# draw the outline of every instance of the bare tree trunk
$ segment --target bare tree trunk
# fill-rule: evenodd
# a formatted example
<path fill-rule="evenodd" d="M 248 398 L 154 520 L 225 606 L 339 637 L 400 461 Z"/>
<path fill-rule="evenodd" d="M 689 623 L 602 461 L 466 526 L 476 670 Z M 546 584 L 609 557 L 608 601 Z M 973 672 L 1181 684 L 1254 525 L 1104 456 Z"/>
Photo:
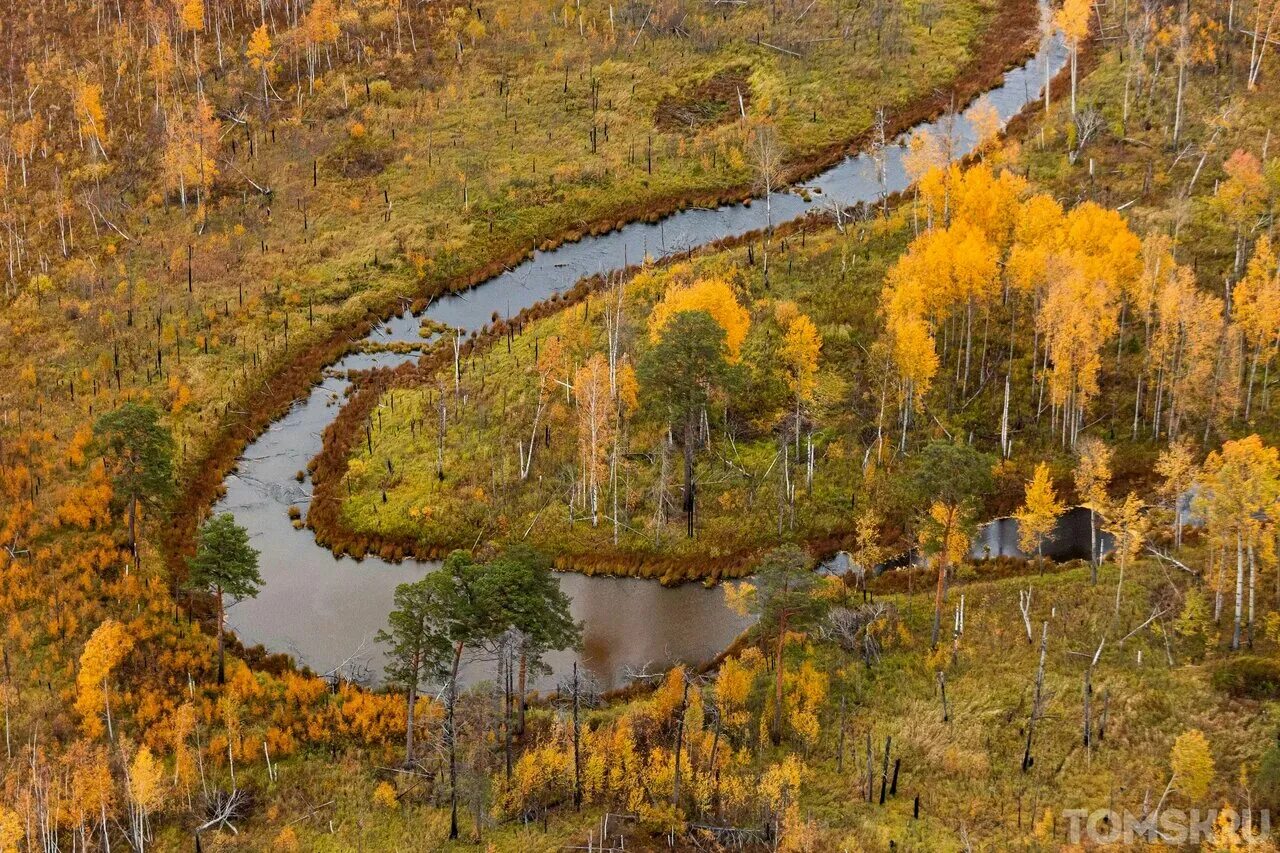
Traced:
<path fill-rule="evenodd" d="M 1047 621 L 1042 624 L 1042 638 L 1040 646 L 1039 661 L 1035 681 L 1033 702 L 1027 728 L 1027 736 L 1022 765 L 1022 769 L 1024 773 L 1028 771 L 1034 762 L 1032 752 L 1035 724 L 1040 714 L 1041 710 L 1044 676 L 1044 669 L 1047 646 Z"/>
<path fill-rule="evenodd" d="M 225 618 L 222 587 L 218 585 L 215 589 L 217 601 L 217 651 L 218 655 L 217 676 L 217 685 L 225 684 L 225 668 L 224 663 L 225 641 Z"/>
<path fill-rule="evenodd" d="M 1237 570 L 1235 596 L 1234 621 L 1231 650 L 1239 650 L 1242 624 L 1244 575 L 1244 556 L 1241 533 L 1237 530 Z"/>

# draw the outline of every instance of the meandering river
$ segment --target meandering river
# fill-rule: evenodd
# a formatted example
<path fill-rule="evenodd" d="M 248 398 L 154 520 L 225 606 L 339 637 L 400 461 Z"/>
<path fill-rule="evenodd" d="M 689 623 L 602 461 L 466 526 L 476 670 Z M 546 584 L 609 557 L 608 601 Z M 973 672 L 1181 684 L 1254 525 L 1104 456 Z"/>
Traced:
<path fill-rule="evenodd" d="M 376 558 L 336 558 L 305 529 L 295 531 L 287 515 L 289 506 L 306 507 L 312 484 L 294 478 L 320 450 L 323 430 L 336 417 L 348 385 L 346 371 L 394 365 L 417 355 L 354 353 L 334 364 L 329 376 L 245 449 L 214 511 L 233 513 L 259 551 L 264 586 L 256 598 L 242 601 L 228 609 L 228 623 L 244 643 L 290 654 L 320 674 L 340 669 L 345 676 L 379 680 L 384 656 L 372 637 L 385 625 L 395 585 L 420 578 L 440 564 L 414 561 L 392 564 Z M 578 659 L 605 689 L 622 685 L 637 671 L 654 671 L 677 661 L 700 663 L 721 652 L 749 623 L 726 606 L 723 589 L 691 585 L 666 589 L 654 581 L 566 574 L 556 576 L 571 599 L 574 617 L 584 622 L 584 646 L 580 653 L 561 653 L 548 659 L 553 672 L 544 687 Z M 766 205 L 758 202 L 678 212 L 655 224 L 638 223 L 541 253 L 471 290 L 435 301 L 424 314 L 432 320 L 465 331 L 481 328 L 495 315 L 510 316 L 571 286 L 582 277 L 619 270 L 646 257 L 659 258 L 765 227 Z M 869 153 L 851 156 L 805 183 L 822 205 L 871 203 L 909 186 L 903 162 L 907 133 L 884 151 L 883 182 Z M 1002 82 L 984 95 L 1005 122 L 1042 95 L 1044 82 L 1064 66 L 1068 55 L 1060 36 L 1046 37 L 1030 61 L 1005 73 Z M 922 126 L 937 134 L 951 133 L 959 155 L 973 150 L 972 105 L 955 118 L 944 117 Z M 387 322 L 367 337 L 373 343 L 420 342 L 420 317 L 405 315 Z M 803 216 L 815 205 L 792 193 L 774 193 L 769 204 L 774 224 Z M 991 554 L 1016 550 L 1016 534 L 1006 522 L 994 522 L 985 532 Z M 472 666 L 469 679 L 483 678 L 488 668 Z"/>

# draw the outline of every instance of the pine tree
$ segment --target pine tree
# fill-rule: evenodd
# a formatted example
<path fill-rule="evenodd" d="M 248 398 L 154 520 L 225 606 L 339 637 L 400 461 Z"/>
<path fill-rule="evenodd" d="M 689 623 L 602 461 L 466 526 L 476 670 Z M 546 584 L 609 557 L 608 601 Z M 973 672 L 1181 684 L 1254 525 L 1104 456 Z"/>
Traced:
<path fill-rule="evenodd" d="M 231 513 L 223 513 L 207 521 L 197 533 L 197 547 L 195 555 L 188 560 L 189 575 L 187 582 L 188 587 L 211 593 L 215 598 L 218 661 L 217 666 L 217 684 L 225 683 L 225 597 L 229 596 L 236 600 L 255 596 L 263 582 L 258 570 L 258 552 L 250 545 L 247 532 L 237 524 Z"/>
<path fill-rule="evenodd" d="M 154 407 L 129 401 L 113 411 L 99 417 L 94 426 L 94 432 L 115 492 L 127 501 L 130 546 L 136 564 L 138 560 L 137 535 L 138 504 L 145 502 L 158 506 L 172 494 L 172 465 L 173 441 L 169 430 L 159 423 L 159 415 Z"/>

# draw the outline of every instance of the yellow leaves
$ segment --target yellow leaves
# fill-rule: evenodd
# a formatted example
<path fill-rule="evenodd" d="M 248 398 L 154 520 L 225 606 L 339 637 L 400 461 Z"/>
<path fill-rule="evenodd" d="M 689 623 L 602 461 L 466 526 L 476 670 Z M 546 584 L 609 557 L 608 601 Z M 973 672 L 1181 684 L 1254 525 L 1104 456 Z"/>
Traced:
<path fill-rule="evenodd" d="M 660 723 L 674 719 L 677 710 L 680 706 L 684 695 L 684 684 L 687 672 L 682 664 L 669 670 L 662 683 L 654 692 L 649 701 L 649 706 L 648 710 L 652 718 Z"/>
<path fill-rule="evenodd" d="M 1008 246 L 1023 209 L 1022 198 L 1027 192 L 1027 181 L 1007 169 L 996 174 L 987 164 L 980 164 L 962 172 L 953 179 L 951 190 L 952 198 L 953 222 L 963 223 L 976 229 L 990 242 L 1002 249 Z M 1046 196 L 1034 196 L 1043 200 Z"/>
<path fill-rule="evenodd" d="M 955 565 L 962 561 L 968 553 L 971 543 L 968 535 L 961 525 L 956 523 L 956 508 L 936 500 L 930 507 L 929 516 L 933 523 L 933 529 L 921 530 L 922 541 L 936 539 L 940 533 L 946 540 L 932 543 L 937 549 L 937 553 L 943 556 L 948 564 Z"/>
<path fill-rule="evenodd" d="M 1170 500 L 1178 500 L 1190 483 L 1195 471 L 1193 449 L 1189 441 L 1185 438 L 1171 443 L 1158 457 L 1153 471 L 1163 479 L 1161 493 Z"/>
<path fill-rule="evenodd" d="M 348 128 L 348 133 L 351 139 L 358 140 L 365 138 L 367 132 L 364 124 L 358 121 L 351 124 Z"/>
<path fill-rule="evenodd" d="M 924 399 L 938 370 L 939 362 L 931 327 L 918 313 L 904 316 L 890 315 L 887 319 L 887 329 L 893 360 L 909 390 L 913 407 L 918 411 L 923 409 Z"/>
<path fill-rule="evenodd" d="M 111 484 L 102 465 L 94 465 L 90 472 L 88 481 L 71 487 L 66 498 L 58 507 L 57 516 L 60 522 L 85 529 L 89 529 L 96 524 L 102 524 L 110 520 L 110 503 L 113 492 Z"/>
<path fill-rule="evenodd" d="M 865 572 L 869 572 L 889 555 L 889 549 L 880 544 L 880 527 L 883 520 L 873 506 L 866 504 L 855 520 L 855 531 L 857 546 L 853 555 L 855 561 Z"/>
<path fill-rule="evenodd" d="M 204 28 L 204 14 L 205 10 L 203 0 L 180 0 L 181 4 L 179 19 L 182 29 L 188 32 L 202 32 Z"/>
<path fill-rule="evenodd" d="M 15 153 L 24 158 L 30 157 L 34 152 L 36 146 L 40 140 L 44 125 L 41 116 L 37 115 L 24 122 L 16 122 L 10 127 L 9 135 L 11 146 Z"/>
<path fill-rule="evenodd" d="M 133 637 L 123 624 L 113 619 L 105 619 L 94 631 L 86 643 L 81 655 L 76 679 L 77 691 L 75 706 L 82 718 L 82 727 L 88 737 L 98 737 L 105 731 L 98 713 L 104 709 L 106 701 L 105 682 L 113 669 L 129 654 L 133 646 Z"/>
<path fill-rule="evenodd" d="M 142 745 L 137 751 L 129 768 L 128 791 L 131 799 L 138 807 L 147 812 L 152 811 L 163 803 L 166 792 L 162 765 L 152 753 L 149 747 Z"/>
<path fill-rule="evenodd" d="M 1054 23 L 1064 34 L 1069 41 L 1077 42 L 1084 38 L 1088 35 L 1092 10 L 1092 0 L 1064 0 L 1062 7 L 1054 14 Z"/>
<path fill-rule="evenodd" d="M 272 46 L 267 26 L 263 24 L 255 29 L 249 41 L 246 51 L 246 56 L 252 69 L 260 72 L 269 73 L 271 65 Z"/>
<path fill-rule="evenodd" d="M 908 179 L 913 183 L 920 182 L 930 171 L 939 170 L 946 165 L 942 144 L 934 134 L 925 129 L 913 133 L 908 142 L 907 151 L 902 158 Z"/>
<path fill-rule="evenodd" d="M 1211 205 L 1229 221 L 1241 227 L 1265 205 L 1267 191 L 1260 161 L 1250 153 L 1237 148 L 1222 166 L 1229 179 L 1220 184 L 1217 193 Z"/>
<path fill-rule="evenodd" d="M 333 0 L 315 0 L 305 18 L 303 24 L 302 29 L 309 43 L 316 44 L 332 44 L 336 42 L 340 34 L 337 15 Z"/>
<path fill-rule="evenodd" d="M 1051 362 L 1050 388 L 1052 401 L 1059 406 L 1068 406 L 1071 412 L 1081 411 L 1098 391 L 1098 378 L 1101 367 L 1101 349 L 1118 328 L 1116 303 L 1108 289 L 1059 258 L 1059 263 L 1051 266 L 1050 281 L 1036 322 L 1040 333 L 1045 336 Z"/>
<path fill-rule="evenodd" d="M 1245 331 L 1249 341 L 1259 351 L 1265 350 L 1268 362 L 1274 350 L 1269 346 L 1280 332 L 1280 274 L 1277 270 L 1277 260 L 1269 236 L 1263 235 L 1258 239 L 1244 276 L 1234 290 L 1233 303 L 1237 320 Z"/>
<path fill-rule="evenodd" d="M 743 726 L 749 721 L 749 714 L 746 707 L 754 679 L 759 669 L 760 658 L 758 650 L 754 662 L 745 656 L 727 658 L 721 666 L 714 685 L 714 694 L 718 711 L 726 727 L 732 730 Z"/>
<path fill-rule="evenodd" d="M 284 826 L 277 835 L 274 841 L 274 845 L 275 849 L 291 853 L 300 849 L 300 843 L 296 832 L 292 826 Z"/>
<path fill-rule="evenodd" d="M 616 372 L 616 392 L 619 410 L 626 415 L 635 411 L 638 406 L 639 385 L 635 369 L 630 360 L 624 357 Z"/>
<path fill-rule="evenodd" d="M 987 97 L 983 96 L 968 110 L 968 117 L 973 128 L 975 137 L 976 149 L 982 150 L 989 146 L 997 137 L 1002 127 L 1002 123 L 997 110 Z"/>
<path fill-rule="evenodd" d="M 194 192 L 198 189 L 207 193 L 218 173 L 216 156 L 221 144 L 221 125 L 209 101 L 201 96 L 191 110 L 178 104 L 172 111 L 166 129 L 166 140 L 162 163 L 168 188 L 181 194 L 184 204 L 189 191 Z M 175 247 L 175 261 L 171 261 L 171 268 L 176 269 L 186 266 L 186 250 L 182 247 Z"/>
<path fill-rule="evenodd" d="M 1131 491 L 1123 501 L 1110 509 L 1107 513 L 1103 529 L 1112 534 L 1114 542 L 1114 551 L 1122 565 L 1137 556 L 1145 537 L 1148 524 L 1148 520 L 1144 512 L 1144 503 Z"/>
<path fill-rule="evenodd" d="M 822 343 L 820 334 L 811 319 L 798 311 L 794 302 L 782 301 L 775 306 L 775 317 L 783 331 L 783 338 L 778 352 L 788 388 L 800 401 L 810 400 L 816 387 L 818 360 Z"/>
<path fill-rule="evenodd" d="M 168 39 L 161 38 L 151 48 L 148 55 L 148 75 L 152 80 L 156 88 L 157 94 L 167 90 L 172 72 L 175 64 L 172 47 Z"/>
<path fill-rule="evenodd" d="M 787 707 L 789 724 L 807 750 L 816 745 L 820 734 L 819 711 L 827 693 L 829 680 L 827 674 L 814 666 L 811 660 L 806 659 L 798 670 L 788 676 L 791 696 Z"/>
<path fill-rule="evenodd" d="M 1214 771 L 1214 765 L 1207 738 L 1199 729 L 1191 729 L 1178 736 L 1170 752 L 1170 762 L 1174 778 L 1174 787 L 1193 804 L 1202 802 L 1207 793 Z"/>
<path fill-rule="evenodd" d="M 92 425 L 87 423 L 80 426 L 76 431 L 67 448 L 67 460 L 70 465 L 79 467 L 85 462 L 85 453 L 92 441 L 93 437 Z"/>
<path fill-rule="evenodd" d="M 1065 225 L 1066 249 L 1071 252 L 1075 266 L 1087 277 L 1100 283 L 1109 290 L 1111 298 L 1118 298 L 1118 291 L 1127 290 L 1142 273 L 1142 242 L 1129 228 L 1122 215 L 1116 211 L 1102 207 L 1092 202 L 1085 202 L 1072 209 L 1066 216 Z"/>
<path fill-rule="evenodd" d="M 788 754 L 782 760 L 772 763 L 760 781 L 760 792 L 764 799 L 776 810 L 781 811 L 788 802 L 793 802 L 798 798 L 800 786 L 805 774 L 805 768 L 800 758 L 793 754 Z"/>
<path fill-rule="evenodd" d="M 1248 541 L 1252 539 L 1260 526 L 1259 513 L 1273 511 L 1280 496 L 1280 455 L 1275 447 L 1267 447 L 1257 434 L 1225 442 L 1221 450 L 1210 453 L 1203 466 L 1194 503 L 1195 511 L 1206 516 L 1211 530 L 1220 535 L 1239 535 Z"/>
<path fill-rule="evenodd" d="M 1037 552 L 1045 539 L 1052 531 L 1058 517 L 1065 511 L 1065 506 L 1057 497 L 1047 463 L 1039 462 L 1032 477 L 1026 486 L 1024 507 L 1016 514 L 1019 530 L 1019 547 L 1026 553 Z"/>
<path fill-rule="evenodd" d="M 176 376 L 170 376 L 167 385 L 170 396 L 169 411 L 174 415 L 180 414 L 190 402 L 192 394 L 190 387 L 183 382 Z"/>
<path fill-rule="evenodd" d="M 565 749 L 562 731 L 555 736 L 523 752 L 513 767 L 511 779 L 506 783 L 499 799 L 504 813 L 517 814 L 536 802 L 553 802 L 569 794 L 574 776 L 571 749 Z"/>
<path fill-rule="evenodd" d="M 95 82 L 91 82 L 82 77 L 76 80 L 73 85 L 73 105 L 78 121 L 91 128 L 95 127 L 100 129 L 105 127 L 105 115 L 102 103 L 102 84 Z M 100 130 L 90 130 L 95 136 Z"/>
<path fill-rule="evenodd" d="M 19 853 L 19 843 L 25 838 L 25 832 L 22 820 L 18 814 L 6 806 L 0 806 L 0 853 Z"/>
<path fill-rule="evenodd" d="M 987 302 L 998 294 L 997 279 L 999 258 L 995 247 L 980 230 L 962 221 L 952 227 L 951 270 L 953 292 L 952 297 L 957 303 L 971 301 L 981 304 Z"/>
<path fill-rule="evenodd" d="M 113 784 L 106 749 L 84 741 L 75 741 L 62 756 L 61 762 L 69 779 L 69 786 L 65 793 L 63 803 L 69 823 L 82 823 L 92 821 L 101 814 L 100 810 L 105 806 L 109 807 L 113 799 Z M 0 843 L 0 850 L 7 849 Z"/>
<path fill-rule="evenodd" d="M 187 740 L 195 730 L 197 715 L 194 705 L 188 701 L 179 706 L 168 718 L 164 727 L 164 737 L 174 755 L 174 779 L 184 785 L 189 785 L 195 777 L 197 766 L 193 752 L 188 745 Z"/>
<path fill-rule="evenodd" d="M 1214 378 L 1218 365 L 1224 306 L 1220 298 L 1199 288 L 1190 269 L 1179 266 L 1171 269 L 1160 286 L 1155 303 L 1157 323 L 1151 344 L 1151 357 L 1163 372 L 1173 398 L 1166 430 L 1171 434 L 1178 433 L 1178 420 L 1193 416 L 1210 417 L 1232 411 L 1229 397 L 1218 388 Z"/>
<path fill-rule="evenodd" d="M 375 805 L 380 808 L 390 810 L 394 809 L 398 806 L 398 801 L 395 787 L 386 781 L 382 781 L 375 788 L 372 799 Z"/>
<path fill-rule="evenodd" d="M 1047 843 L 1053 838 L 1056 824 L 1054 809 L 1046 807 L 1043 811 L 1039 818 L 1034 821 L 1032 831 L 1036 838 Z"/>
<path fill-rule="evenodd" d="M 725 602 L 729 609 L 742 616 L 747 616 L 755 599 L 756 590 L 754 584 L 745 581 L 740 583 L 723 585 Z"/>
<path fill-rule="evenodd" d="M 1091 437 L 1086 437 L 1079 440 L 1076 445 L 1077 461 L 1074 472 L 1074 480 L 1077 492 L 1082 504 L 1096 511 L 1102 511 L 1107 503 L 1107 489 L 1112 475 L 1111 468 L 1113 449 L 1099 439 Z"/>
<path fill-rule="evenodd" d="M 651 341 L 657 342 L 663 329 L 675 315 L 683 312 L 706 311 L 724 331 L 729 361 L 735 363 L 741 359 L 741 348 L 750 326 L 750 315 L 738 302 L 729 284 L 721 278 L 707 278 L 698 280 L 686 286 L 677 286 L 667 291 L 663 298 L 654 308 L 649 318 L 648 329 Z"/>

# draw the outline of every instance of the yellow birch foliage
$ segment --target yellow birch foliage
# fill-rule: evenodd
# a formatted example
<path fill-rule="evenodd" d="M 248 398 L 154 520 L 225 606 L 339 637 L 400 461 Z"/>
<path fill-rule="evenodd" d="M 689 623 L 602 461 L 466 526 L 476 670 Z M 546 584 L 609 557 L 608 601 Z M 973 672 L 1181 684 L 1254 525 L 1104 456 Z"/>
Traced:
<path fill-rule="evenodd" d="M 1193 803 L 1200 803 L 1207 793 L 1214 771 L 1214 765 L 1207 738 L 1199 729 L 1191 729 L 1178 736 L 1170 752 L 1170 762 L 1174 777 L 1174 787 Z"/>
<path fill-rule="evenodd" d="M 1057 497 L 1047 463 L 1039 462 L 1032 478 L 1026 485 L 1024 505 L 1015 516 L 1019 525 L 1019 548 L 1026 553 L 1038 553 L 1043 543 L 1055 527 L 1057 520 L 1065 510 L 1065 506 Z"/>
<path fill-rule="evenodd" d="M 246 52 L 246 56 L 252 69 L 260 72 L 265 69 L 269 72 L 271 67 L 272 45 L 267 27 L 264 24 L 255 29 L 249 41 Z"/>
<path fill-rule="evenodd" d="M 111 672 L 132 649 L 133 639 L 123 624 L 113 619 L 106 619 L 96 628 L 86 643 L 80 658 L 80 664 L 77 676 L 77 696 L 75 706 L 82 719 L 82 727 L 88 737 L 100 737 L 105 729 L 99 716 L 104 709 L 105 697 L 105 682 Z"/>
<path fill-rule="evenodd" d="M 827 674 L 814 666 L 811 660 L 806 659 L 798 670 L 787 677 L 791 683 L 790 698 L 788 705 L 788 723 L 807 750 L 815 746 L 820 735 L 819 711 L 827 694 L 829 680 Z"/>
<path fill-rule="evenodd" d="M 1075 267 L 1063 264 L 1052 274 L 1037 322 L 1040 333 L 1045 336 L 1051 362 L 1049 381 L 1052 403 L 1083 410 L 1098 392 L 1103 347 L 1117 330 L 1116 302 L 1112 293 L 1098 278 L 1092 277 Z"/>
<path fill-rule="evenodd" d="M 190 32 L 202 32 L 204 28 L 204 0 L 182 0 L 180 14 L 180 22 L 183 30 Z"/>
<path fill-rule="evenodd" d="M 1090 16 L 1092 12 L 1092 0 L 1064 0 L 1062 7 L 1054 14 L 1054 24 L 1062 30 L 1068 41 L 1075 43 L 1087 37 L 1090 24 Z"/>
<path fill-rule="evenodd" d="M 1162 478 L 1160 494 L 1171 503 L 1178 500 L 1191 484 L 1195 473 L 1194 455 L 1192 445 L 1185 438 L 1171 443 L 1158 457 L 1153 471 Z"/>
<path fill-rule="evenodd" d="M 156 759 L 149 747 L 144 745 L 138 748 L 130 767 L 128 784 L 130 797 L 137 806 L 146 812 L 152 812 L 163 803 L 166 792 L 164 781 L 164 769 L 162 763 Z"/>
<path fill-rule="evenodd" d="M 18 853 L 20 844 L 25 836 L 23 823 L 19 815 L 8 807 L 0 806 L 0 853 Z"/>
<path fill-rule="evenodd" d="M 1280 274 L 1277 270 L 1277 262 L 1270 238 L 1263 234 L 1257 242 L 1243 278 L 1235 288 L 1233 302 L 1236 318 L 1245 332 L 1247 341 L 1260 353 L 1264 350 L 1268 360 L 1272 352 L 1271 345 L 1280 333 Z"/>
<path fill-rule="evenodd" d="M 782 301 L 775 306 L 775 317 L 783 331 L 779 355 L 788 389 L 801 401 L 809 401 L 816 387 L 819 356 L 822 344 L 821 336 L 811 319 L 799 311 L 794 302 Z"/>
<path fill-rule="evenodd" d="M 741 356 L 741 348 L 750 326 L 750 315 L 738 302 L 729 284 L 721 278 L 705 278 L 684 286 L 679 286 L 668 290 L 662 299 L 654 308 L 649 318 L 648 330 L 651 341 L 657 342 L 665 326 L 675 315 L 683 312 L 706 311 L 724 331 L 728 357 L 731 362 L 737 362 Z"/>
<path fill-rule="evenodd" d="M 997 137 L 1002 127 L 998 111 L 987 97 L 983 96 L 968 110 L 968 116 L 974 130 L 976 147 L 980 151 L 986 149 Z"/>
<path fill-rule="evenodd" d="M 1103 510 L 1107 502 L 1107 491 L 1112 475 L 1111 467 L 1113 450 L 1099 439 L 1092 437 L 1084 437 L 1077 444 L 1077 462 L 1074 472 L 1075 485 L 1081 504 L 1098 512 Z"/>
<path fill-rule="evenodd" d="M 755 654 L 755 661 L 750 660 L 746 654 L 726 659 L 719 671 L 714 686 L 714 693 L 718 712 L 725 726 L 731 731 L 743 727 L 749 720 L 750 714 L 747 708 L 747 703 L 758 666 L 762 659 L 758 649 L 751 649 Z"/>

